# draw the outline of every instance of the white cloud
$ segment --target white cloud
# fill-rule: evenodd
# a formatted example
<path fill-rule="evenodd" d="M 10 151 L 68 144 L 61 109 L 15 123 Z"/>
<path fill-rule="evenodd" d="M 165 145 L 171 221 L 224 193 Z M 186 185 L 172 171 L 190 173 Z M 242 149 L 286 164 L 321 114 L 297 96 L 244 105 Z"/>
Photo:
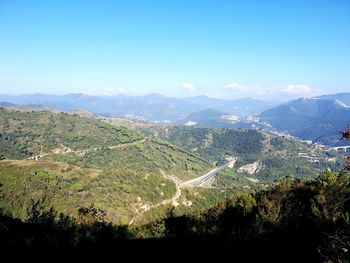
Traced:
<path fill-rule="evenodd" d="M 315 95 L 319 94 L 323 91 L 319 89 L 315 89 L 307 85 L 303 84 L 291 84 L 281 89 L 282 92 L 287 93 L 293 95 L 304 95 L 302 96 Z"/>
<path fill-rule="evenodd" d="M 236 82 L 231 82 L 224 86 L 224 88 L 228 89 L 237 90 L 244 91 L 242 90 L 247 90 L 247 87 L 243 85 L 239 84 Z"/>
<path fill-rule="evenodd" d="M 120 88 L 113 88 L 110 86 L 105 87 L 102 91 L 96 93 L 98 93 L 105 96 L 111 96 L 115 95 L 124 91 L 124 89 Z"/>
<path fill-rule="evenodd" d="M 311 87 L 303 84 L 289 84 L 291 85 L 287 85 L 287 87 L 283 88 L 282 91 L 286 93 L 293 94 L 309 94 L 311 91 L 312 90 Z"/>
<path fill-rule="evenodd" d="M 113 92 L 114 91 L 112 87 L 108 86 L 104 89 L 104 91 L 103 92 L 107 94 L 109 94 Z"/>
<path fill-rule="evenodd" d="M 193 84 L 189 83 L 182 83 L 181 86 L 183 89 L 190 91 L 196 91 L 196 89 Z"/>

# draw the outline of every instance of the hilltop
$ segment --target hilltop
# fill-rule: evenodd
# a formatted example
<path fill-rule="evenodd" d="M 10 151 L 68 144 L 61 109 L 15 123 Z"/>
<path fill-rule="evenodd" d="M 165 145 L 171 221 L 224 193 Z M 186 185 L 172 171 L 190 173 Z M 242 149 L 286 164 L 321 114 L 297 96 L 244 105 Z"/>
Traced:
<path fill-rule="evenodd" d="M 281 105 L 277 107 L 266 110 L 260 114 L 260 118 L 264 121 L 270 123 L 276 130 L 287 132 L 292 135 L 305 140 L 309 140 L 320 143 L 332 146 L 346 145 L 350 144 L 344 140 L 341 141 L 339 132 L 347 127 L 350 122 L 350 105 L 349 103 L 350 93 L 340 93 L 342 94 L 328 95 L 312 98 L 301 98 Z"/>

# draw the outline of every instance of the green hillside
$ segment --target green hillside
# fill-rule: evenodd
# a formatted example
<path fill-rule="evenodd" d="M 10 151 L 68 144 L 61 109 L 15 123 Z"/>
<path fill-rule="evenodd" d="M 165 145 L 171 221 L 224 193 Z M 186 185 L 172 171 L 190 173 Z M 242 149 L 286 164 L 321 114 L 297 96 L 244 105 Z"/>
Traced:
<path fill-rule="evenodd" d="M 270 133 L 244 129 L 223 129 L 178 127 L 168 127 L 158 131 L 155 135 L 174 144 L 182 147 L 186 150 L 214 162 L 220 163 L 225 156 L 234 156 L 238 158 L 236 163 L 234 169 L 226 169 L 223 174 L 231 174 L 230 177 L 222 180 L 235 182 L 235 184 L 243 184 L 242 178 L 246 173 L 237 173 L 237 170 L 243 166 L 259 162 L 260 167 L 251 177 L 261 180 L 273 181 L 288 176 L 302 178 L 310 178 L 315 176 L 320 172 L 328 168 L 334 170 L 338 170 L 343 165 L 340 161 L 335 159 L 336 153 L 290 138 L 280 136 Z M 223 178 L 217 177 L 217 181 Z"/>
<path fill-rule="evenodd" d="M 207 210 L 193 209 L 188 215 L 177 215 L 173 209 L 168 209 L 165 217 L 146 224 L 135 226 L 116 226 L 109 223 L 109 219 L 100 208 L 87 207 L 79 211 L 79 221 L 66 214 L 57 215 L 56 210 L 47 208 L 40 212 L 36 204 L 26 220 L 21 221 L 6 214 L 0 210 L 0 244 L 4 255 L 17 259 L 19 254 L 26 258 L 30 255 L 37 260 L 41 257 L 46 259 L 52 257 L 52 252 L 63 260 L 67 258 L 67 254 L 82 259 L 107 260 L 116 255 L 124 258 L 142 260 L 149 259 L 156 262 L 162 262 L 170 255 L 179 262 L 184 259 L 195 259 L 203 262 L 220 260 L 226 262 L 236 261 L 243 262 L 319 262 L 348 262 L 350 247 L 350 221 L 348 212 L 350 207 L 350 179 L 348 171 L 338 173 L 326 172 L 310 182 L 298 181 L 282 181 L 271 189 L 254 194 L 246 193 L 238 195 L 231 195 L 223 202 L 218 200 Z M 181 251 L 186 253 L 172 253 L 175 251 Z"/>
<path fill-rule="evenodd" d="M 298 141 L 273 134 L 250 130 L 218 129 L 154 126 L 141 128 L 146 136 L 137 131 L 111 124 L 92 116 L 83 117 L 78 115 L 48 112 L 21 112 L 1 110 L 1 120 L 0 201 L 0 242 L 1 246 L 33 247 L 59 247 L 63 244 L 68 247 L 88 249 L 87 245 L 109 246 L 114 249 L 124 242 L 143 241 L 149 240 L 152 248 L 156 247 L 155 242 L 167 242 L 162 249 L 192 248 L 195 243 L 199 249 L 205 244 L 210 250 L 215 246 L 215 256 L 229 255 L 235 247 L 243 256 L 240 246 L 247 251 L 259 244 L 259 250 L 274 253 L 276 247 L 283 254 L 296 244 L 297 249 L 312 248 L 312 253 L 303 250 L 301 254 L 309 253 L 313 258 L 319 258 L 318 253 L 347 257 L 348 249 L 348 193 L 349 180 L 346 172 L 337 173 L 325 172 L 319 178 L 315 178 L 319 171 L 327 169 L 339 169 L 340 165 L 333 152 Z M 190 187 L 182 182 L 208 173 L 214 166 L 213 162 L 220 166 L 228 155 L 237 158 L 235 165 L 224 169 L 204 187 Z M 139 243 L 138 251 L 143 248 L 145 243 Z M 297 233 L 296 237 L 289 233 Z"/>
<path fill-rule="evenodd" d="M 216 203 L 225 200 L 228 196 L 244 192 L 254 192 L 271 187 L 279 180 L 286 177 L 310 179 L 326 168 L 338 169 L 339 163 L 335 161 L 333 154 L 298 141 L 259 131 L 240 129 L 218 129 L 158 126 L 147 126 L 127 128 L 94 116 L 40 111 L 27 112 L 1 109 L 1 141 L 0 156 L 5 159 L 0 162 L 0 182 L 2 186 L 2 198 L 0 202 L 0 208 L 16 217 L 26 218 L 33 202 L 39 201 L 43 207 L 52 207 L 59 212 L 77 216 L 79 209 L 86 207 L 94 207 L 102 210 L 110 221 L 117 223 L 126 223 L 131 221 L 139 223 L 163 217 L 169 207 L 174 206 L 177 214 L 187 214 L 196 209 L 206 209 Z M 225 169 L 205 185 L 210 188 L 194 188 L 178 185 L 183 182 L 205 174 L 217 165 L 221 165 L 225 156 L 235 156 L 237 160 L 234 167 Z M 253 172 L 249 172 L 250 166 L 258 166 Z"/>
<path fill-rule="evenodd" d="M 1 148 L 1 154 L 7 159 L 0 161 L 0 181 L 2 185 L 3 197 L 0 201 L 1 208 L 17 217 L 25 218 L 33 200 L 42 202 L 45 207 L 53 206 L 57 211 L 77 215 L 79 208 L 92 206 L 97 207 L 106 212 L 111 221 L 125 223 L 129 221 L 135 216 L 141 215 L 146 210 L 171 198 L 176 192 L 175 182 L 170 178 L 176 178 L 184 180 L 202 175 L 212 168 L 211 164 L 203 159 L 161 140 L 149 139 L 137 132 L 107 124 L 100 120 L 92 118 L 84 118 L 77 115 L 59 114 L 48 112 L 21 112 L 1 110 L 1 119 L 3 144 Z M 41 157 L 38 161 L 26 159 L 29 155 L 41 153 Z"/>
<path fill-rule="evenodd" d="M 27 112 L 21 111 L 0 109 L 0 154 L 7 158 L 18 159 L 47 152 L 65 146 L 74 150 L 79 149 L 116 145 L 124 143 L 128 143 L 142 139 L 142 136 L 137 132 L 121 127 L 116 127 L 94 118 L 83 118 L 76 114 L 56 113 L 45 111 L 37 111 Z"/>
<path fill-rule="evenodd" d="M 263 137 L 262 133 L 253 130 L 233 129 L 196 128 L 179 126 L 174 127 L 166 127 L 156 134 L 158 137 L 182 147 L 187 150 L 214 162 L 220 160 L 225 154 L 249 154 L 260 153 L 262 149 L 262 141 Z"/>

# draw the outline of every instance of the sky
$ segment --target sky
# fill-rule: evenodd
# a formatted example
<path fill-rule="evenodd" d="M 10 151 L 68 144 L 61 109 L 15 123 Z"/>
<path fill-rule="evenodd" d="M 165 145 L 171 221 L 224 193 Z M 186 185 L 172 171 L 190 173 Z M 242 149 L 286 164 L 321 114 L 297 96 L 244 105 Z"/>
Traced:
<path fill-rule="evenodd" d="M 311 0 L 240 0 L 119 0 L 112 1 L 102 0 L 91 1 L 68 0 L 36 1 L 26 0 L 0 0 L 0 94 L 14 95 L 36 93 L 54 94 L 81 93 L 106 96 L 118 94 L 141 95 L 157 92 L 166 96 L 185 97 L 204 94 L 213 97 L 232 99 L 250 96 L 254 98 L 269 100 L 278 100 L 350 91 L 350 0 L 315 1 Z"/>

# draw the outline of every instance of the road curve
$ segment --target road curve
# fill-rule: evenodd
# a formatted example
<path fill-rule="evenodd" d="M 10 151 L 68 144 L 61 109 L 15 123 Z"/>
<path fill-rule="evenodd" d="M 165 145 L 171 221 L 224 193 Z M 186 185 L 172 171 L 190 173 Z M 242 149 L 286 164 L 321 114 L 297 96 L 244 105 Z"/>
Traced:
<path fill-rule="evenodd" d="M 202 176 L 186 181 L 182 183 L 182 186 L 197 187 L 203 186 L 205 183 L 214 177 L 222 170 L 225 168 L 230 166 L 230 167 L 234 165 L 237 159 L 238 158 L 232 158 L 231 160 L 223 165 L 213 169 L 206 174 Z"/>

